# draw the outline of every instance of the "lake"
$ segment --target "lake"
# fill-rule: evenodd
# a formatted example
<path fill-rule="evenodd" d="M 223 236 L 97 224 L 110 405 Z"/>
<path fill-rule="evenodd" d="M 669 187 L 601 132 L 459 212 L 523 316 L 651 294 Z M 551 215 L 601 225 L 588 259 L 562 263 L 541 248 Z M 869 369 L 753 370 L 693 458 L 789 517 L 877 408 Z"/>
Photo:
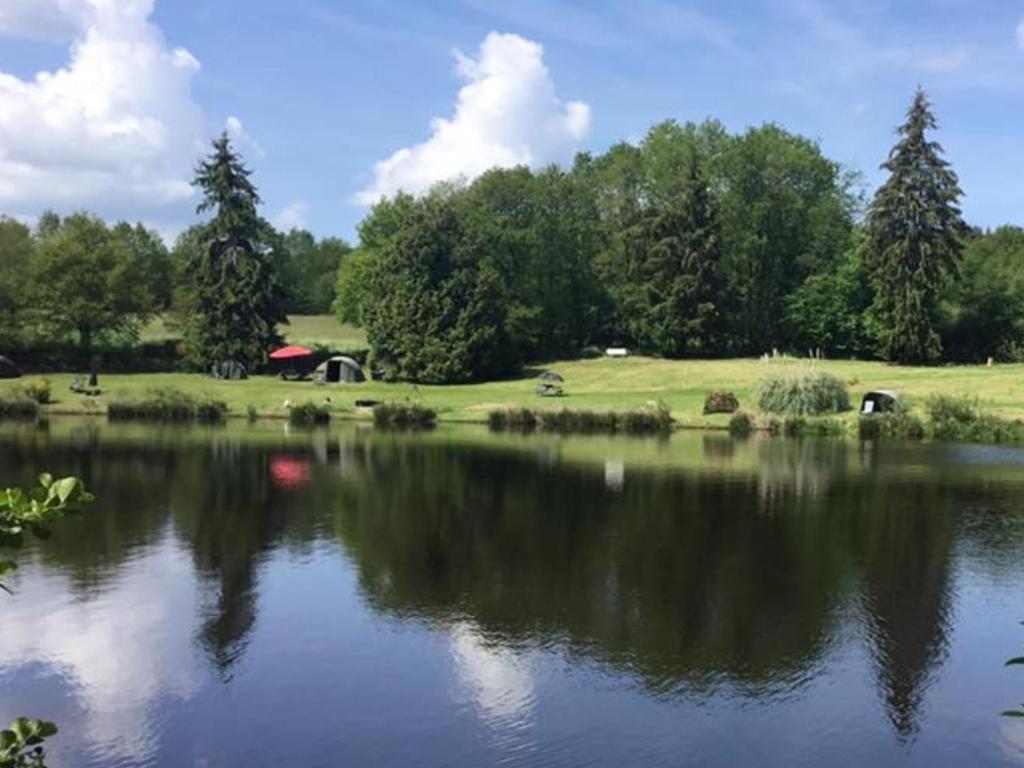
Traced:
<path fill-rule="evenodd" d="M 13 597 L 0 595 L 0 720 L 21 714 L 52 719 L 61 727 L 49 750 L 54 766 L 757 766 L 1024 766 L 1024 721 L 999 715 L 1024 701 L 1024 668 L 1003 666 L 1024 647 L 1024 451 L 940 444 L 864 444 L 841 440 L 732 439 L 695 432 L 659 439 L 492 436 L 482 429 L 449 427 L 414 436 L 350 426 L 305 433 L 274 423 L 199 429 L 125 426 L 65 418 L 40 427 L 0 425 L 0 486 L 29 484 L 40 471 L 81 475 L 98 502 L 20 553 Z"/>

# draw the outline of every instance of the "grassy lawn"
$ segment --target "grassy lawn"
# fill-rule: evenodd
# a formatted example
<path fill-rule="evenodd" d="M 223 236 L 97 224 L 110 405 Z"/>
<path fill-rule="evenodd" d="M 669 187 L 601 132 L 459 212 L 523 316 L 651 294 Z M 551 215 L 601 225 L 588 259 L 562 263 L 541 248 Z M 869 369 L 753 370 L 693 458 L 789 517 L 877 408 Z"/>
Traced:
<path fill-rule="evenodd" d="M 206 393 L 227 401 L 233 414 L 244 414 L 251 405 L 265 416 L 285 415 L 284 402 L 323 401 L 329 397 L 336 412 L 354 412 L 354 399 L 412 400 L 437 409 L 441 421 L 483 421 L 490 409 L 513 405 L 547 408 L 626 409 L 661 399 L 670 405 L 675 419 L 687 426 L 723 426 L 728 418 L 723 416 L 704 418 L 701 414 L 704 397 L 711 389 L 728 389 L 736 393 L 744 410 L 757 411 L 753 399 L 757 380 L 769 371 L 804 369 L 806 363 L 795 361 L 760 362 L 756 360 L 676 361 L 637 357 L 629 358 L 564 361 L 546 366 L 565 376 L 565 398 L 540 398 L 533 393 L 539 368 L 530 369 L 519 379 L 468 385 L 420 386 L 375 382 L 322 386 L 307 382 L 291 382 L 269 377 L 256 377 L 242 382 L 221 382 L 196 374 L 101 375 L 103 394 L 95 403 L 68 391 L 72 374 L 50 374 L 55 402 L 51 411 L 79 413 L 103 410 L 108 400 L 142 394 L 148 387 L 169 386 L 197 394 Z M 896 388 L 919 408 L 926 397 L 939 393 L 977 396 L 997 414 L 1012 418 L 1024 418 L 1024 365 L 906 368 L 871 362 L 825 361 L 818 367 L 847 381 L 855 408 L 864 392 L 876 388 Z M 292 327 L 313 335 L 317 326 L 310 317 Z"/>
<path fill-rule="evenodd" d="M 366 347 L 365 332 L 360 328 L 342 324 L 333 315 L 293 315 L 288 317 L 288 323 L 278 328 L 288 343 L 310 346 L 322 345 L 338 350 L 351 350 Z M 170 326 L 163 316 L 154 317 L 141 331 L 139 339 L 143 342 L 156 342 L 179 339 L 181 335 L 179 330 Z"/>

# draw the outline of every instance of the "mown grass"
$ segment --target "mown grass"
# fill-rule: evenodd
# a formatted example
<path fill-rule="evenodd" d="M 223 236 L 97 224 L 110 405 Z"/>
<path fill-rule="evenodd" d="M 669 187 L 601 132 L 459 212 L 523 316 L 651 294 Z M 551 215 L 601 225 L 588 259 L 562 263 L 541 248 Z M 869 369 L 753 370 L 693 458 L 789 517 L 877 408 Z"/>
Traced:
<path fill-rule="evenodd" d="M 100 413 L 108 402 L 138 394 L 152 387 L 172 387 L 198 396 L 204 393 L 227 403 L 230 414 L 244 416 L 251 406 L 260 416 L 288 417 L 285 402 L 321 401 L 330 396 L 334 415 L 356 415 L 355 399 L 389 402 L 411 401 L 436 410 L 439 421 L 487 422 L 488 413 L 496 409 L 525 408 L 538 411 L 564 409 L 601 411 L 639 409 L 651 401 L 665 401 L 679 426 L 726 428 L 729 414 L 702 415 L 705 397 L 711 390 L 728 389 L 736 394 L 742 410 L 756 417 L 756 384 L 766 373 L 786 369 L 798 372 L 808 368 L 803 362 L 762 362 L 755 360 L 675 361 L 636 357 L 617 360 L 604 358 L 551 363 L 565 378 L 566 397 L 545 399 L 535 395 L 537 368 L 516 379 L 465 385 L 425 386 L 368 381 L 364 383 L 321 386 L 260 376 L 237 382 L 216 381 L 200 374 L 168 374 L 100 375 L 103 395 L 97 399 Z M 929 396 L 947 393 L 977 397 L 985 403 L 987 411 L 1005 419 L 1024 418 L 1024 365 L 909 368 L 870 362 L 826 361 L 815 367 L 838 376 L 847 385 L 853 410 L 838 417 L 856 435 L 856 410 L 865 391 L 886 387 L 898 390 L 922 415 Z M 50 374 L 53 403 L 42 407 L 43 412 L 91 413 L 85 398 L 68 392 L 73 374 Z"/>

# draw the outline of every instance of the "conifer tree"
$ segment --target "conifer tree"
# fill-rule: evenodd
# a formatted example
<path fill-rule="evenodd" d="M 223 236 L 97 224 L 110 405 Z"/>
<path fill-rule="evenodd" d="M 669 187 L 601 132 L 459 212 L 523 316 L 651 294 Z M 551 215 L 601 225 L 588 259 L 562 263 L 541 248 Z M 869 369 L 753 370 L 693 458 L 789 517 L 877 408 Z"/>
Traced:
<path fill-rule="evenodd" d="M 285 318 L 283 311 L 285 297 L 279 282 L 275 260 L 278 239 L 271 226 L 258 215 L 259 196 L 250 178 L 251 173 L 234 150 L 227 135 L 223 134 L 213 142 L 213 152 L 197 166 L 194 183 L 204 194 L 197 213 L 213 212 L 213 218 L 203 226 L 200 248 L 190 258 L 185 272 L 191 283 L 191 306 L 187 340 L 193 361 L 204 368 L 225 360 L 234 360 L 251 367 L 264 361 L 268 352 L 281 341 L 276 328 Z"/>
<path fill-rule="evenodd" d="M 965 229 L 959 206 L 961 192 L 956 175 L 942 156 L 943 148 L 926 134 L 937 127 L 927 95 L 919 87 L 904 124 L 897 129 L 900 138 L 881 167 L 890 173 L 889 177 L 876 193 L 868 212 L 866 261 L 876 285 L 876 312 L 882 357 L 901 363 L 923 363 L 935 360 L 942 353 L 938 330 L 938 296 L 946 282 L 957 273 L 963 247 L 961 237 Z"/>
<path fill-rule="evenodd" d="M 678 193 L 664 202 L 656 202 L 642 215 L 633 233 L 634 247 L 638 248 L 635 274 L 642 290 L 631 292 L 634 333 L 641 346 L 668 357 L 679 357 L 689 354 L 707 354 L 714 351 L 719 336 L 724 286 L 720 262 L 719 222 L 709 190 L 695 155 L 689 159 L 686 182 Z"/>

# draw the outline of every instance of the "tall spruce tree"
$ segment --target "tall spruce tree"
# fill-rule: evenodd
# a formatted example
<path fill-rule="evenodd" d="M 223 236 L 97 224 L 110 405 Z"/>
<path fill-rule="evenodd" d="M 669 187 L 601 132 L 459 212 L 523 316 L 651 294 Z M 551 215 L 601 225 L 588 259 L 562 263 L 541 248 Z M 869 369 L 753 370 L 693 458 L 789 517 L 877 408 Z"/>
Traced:
<path fill-rule="evenodd" d="M 668 357 L 713 353 L 720 338 L 722 303 L 725 293 L 721 265 L 719 222 L 710 193 L 694 153 L 689 159 L 686 182 L 678 193 L 667 200 L 655 202 L 642 214 L 630 238 L 635 262 L 632 272 L 637 283 L 629 294 L 632 306 L 628 308 L 634 335 L 640 346 Z"/>
<path fill-rule="evenodd" d="M 937 331 L 939 294 L 946 281 L 957 273 L 963 247 L 961 237 L 965 229 L 958 202 L 962 194 L 957 177 L 942 156 L 943 148 L 927 137 L 927 131 L 937 128 L 927 95 L 919 87 L 904 124 L 897 129 L 900 138 L 881 167 L 891 175 L 876 193 L 868 212 L 866 261 L 876 285 L 876 309 L 882 357 L 896 362 L 920 364 L 935 360 L 941 353 L 941 341 Z"/>
<path fill-rule="evenodd" d="M 228 136 L 223 134 L 214 140 L 212 153 L 197 166 L 194 183 L 204 194 L 197 213 L 213 212 L 213 217 L 202 227 L 202 247 L 192 254 L 185 270 L 191 284 L 187 339 L 192 360 L 204 368 L 225 360 L 235 360 L 250 366 L 263 362 L 268 352 L 281 341 L 276 328 L 285 318 L 283 310 L 285 298 L 278 276 L 275 260 L 278 239 L 272 227 L 257 214 L 260 199 L 240 156 L 233 149 Z"/>

